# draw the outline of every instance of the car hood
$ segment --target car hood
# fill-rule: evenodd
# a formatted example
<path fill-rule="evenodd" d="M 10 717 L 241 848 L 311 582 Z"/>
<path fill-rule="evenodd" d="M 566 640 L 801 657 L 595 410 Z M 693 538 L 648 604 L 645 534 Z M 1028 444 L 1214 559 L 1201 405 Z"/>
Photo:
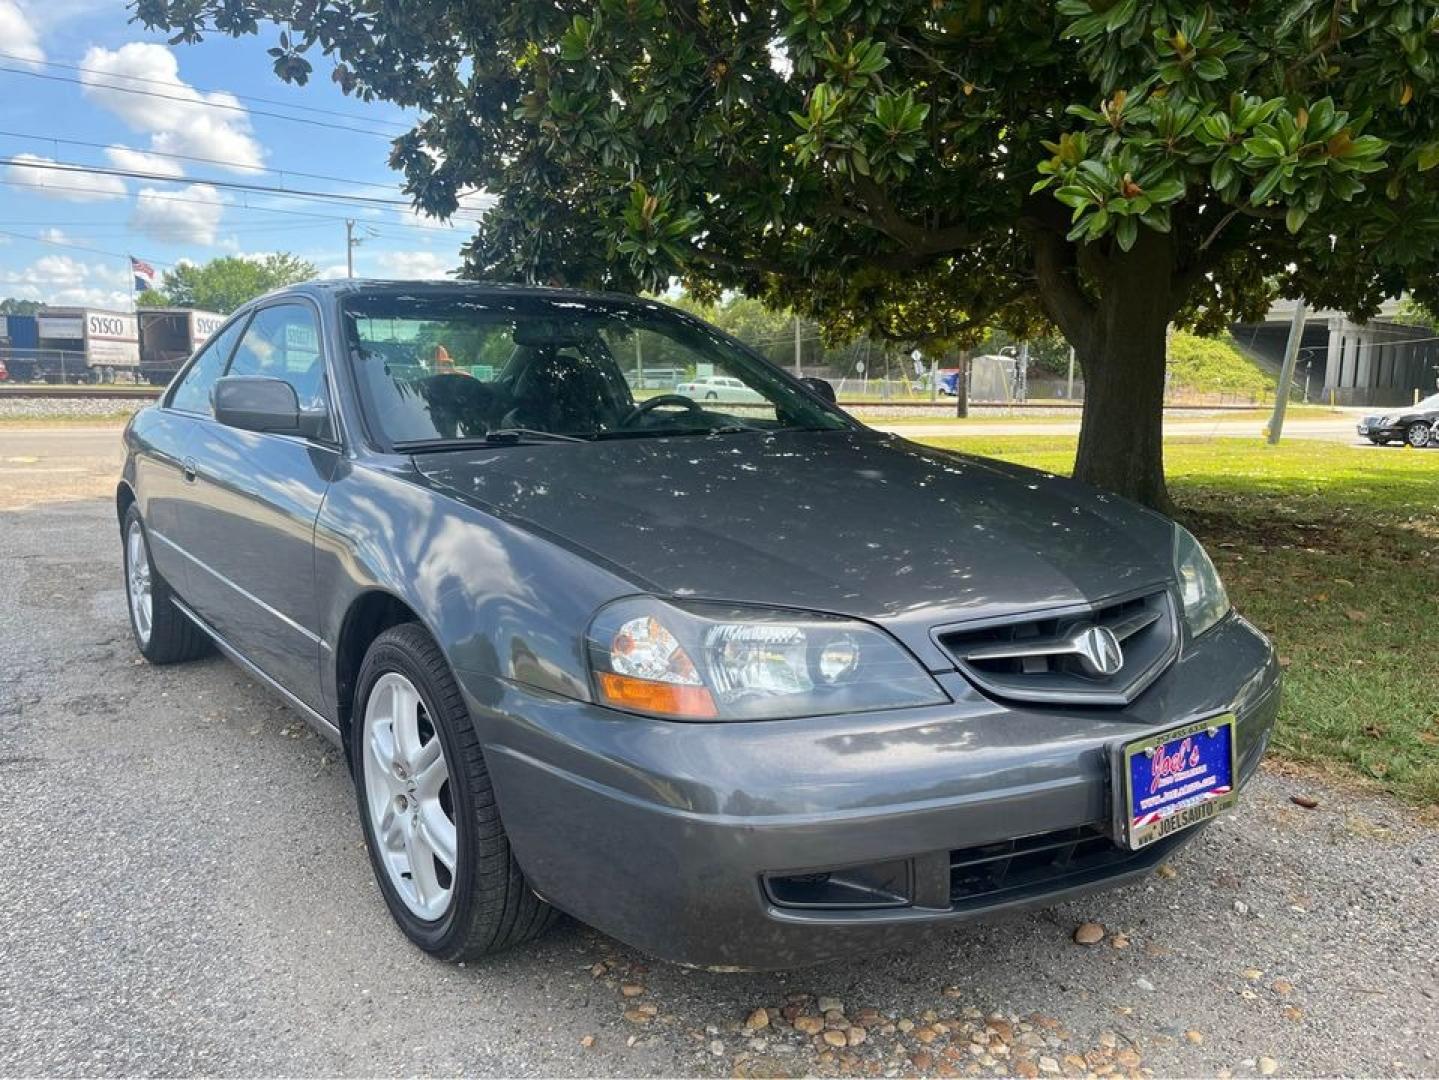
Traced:
<path fill-rule="evenodd" d="M 868 430 L 727 435 L 528 445 L 417 456 L 416 465 L 432 484 L 606 565 L 643 589 L 679 597 L 707 598 L 839 613 L 926 633 L 934 624 L 1097 600 L 1171 579 L 1172 524 L 1130 502 L 1059 477 L 987 459 L 948 453 Z"/>

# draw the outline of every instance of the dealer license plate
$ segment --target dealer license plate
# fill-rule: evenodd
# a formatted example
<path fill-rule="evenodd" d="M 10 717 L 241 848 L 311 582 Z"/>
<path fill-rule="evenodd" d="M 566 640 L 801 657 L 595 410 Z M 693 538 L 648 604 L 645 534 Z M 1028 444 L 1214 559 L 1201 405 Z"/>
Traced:
<path fill-rule="evenodd" d="M 1137 850 L 1177 832 L 1209 820 L 1232 807 L 1237 800 L 1236 783 L 1235 715 L 1223 714 L 1124 744 L 1117 752 L 1116 759 L 1122 810 L 1121 831 L 1128 848 Z"/>

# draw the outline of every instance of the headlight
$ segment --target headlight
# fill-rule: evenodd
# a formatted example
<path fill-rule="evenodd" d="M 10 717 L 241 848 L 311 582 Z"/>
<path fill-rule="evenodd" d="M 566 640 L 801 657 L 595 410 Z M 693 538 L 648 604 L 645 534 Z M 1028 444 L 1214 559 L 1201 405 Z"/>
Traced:
<path fill-rule="evenodd" d="M 1183 527 L 1175 524 L 1174 565 L 1180 588 L 1184 620 L 1192 637 L 1197 637 L 1213 627 L 1230 609 L 1230 603 L 1214 564 L 1197 539 Z"/>
<path fill-rule="evenodd" d="M 646 597 L 631 597 L 609 605 L 596 616 L 586 640 L 598 697 L 601 703 L 630 712 L 688 719 L 776 719 L 946 703 L 948 698 L 916 660 L 888 635 L 867 624 L 835 617 L 708 603 L 677 605 Z"/>

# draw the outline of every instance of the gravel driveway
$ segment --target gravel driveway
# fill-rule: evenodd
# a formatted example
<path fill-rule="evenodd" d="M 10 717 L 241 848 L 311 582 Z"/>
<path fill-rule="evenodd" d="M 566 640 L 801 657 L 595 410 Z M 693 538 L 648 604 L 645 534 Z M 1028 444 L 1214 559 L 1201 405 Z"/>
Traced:
<path fill-rule="evenodd" d="M 390 925 L 361 847 L 349 782 L 333 751 L 272 697 L 219 658 L 169 670 L 143 666 L 129 642 L 120 585 L 118 532 L 107 499 L 46 500 L 49 475 L 7 474 L 12 510 L 0 511 L 0 1021 L 0 1074 L 113 1074 L 860 1075 L 1439 1074 L 1439 836 L 1393 804 L 1265 774 L 1240 806 L 1143 885 L 1056 908 L 937 933 L 920 948 L 780 975 L 710 975 L 654 962 L 572 921 L 535 946 L 463 969 L 426 960 Z M 1106 928 L 1100 943 L 1083 947 L 1072 936 L 1086 920 Z M 1318 798 L 1314 810 L 1291 803 L 1295 793 Z"/>

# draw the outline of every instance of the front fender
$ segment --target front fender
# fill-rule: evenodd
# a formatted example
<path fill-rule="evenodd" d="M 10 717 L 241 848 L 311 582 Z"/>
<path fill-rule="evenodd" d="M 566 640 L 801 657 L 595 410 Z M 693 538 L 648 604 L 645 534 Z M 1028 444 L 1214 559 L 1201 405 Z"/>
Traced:
<path fill-rule="evenodd" d="M 389 465 L 344 463 L 333 481 L 316 522 L 315 565 L 322 644 L 330 662 L 322 662 L 322 690 L 332 708 L 338 704 L 335 653 L 349 610 L 364 594 L 379 591 L 391 595 L 413 610 L 442 649 L 462 683 L 468 674 L 500 679 L 586 701 L 591 697 L 582 635 L 593 613 L 607 601 L 633 591 L 633 586 L 553 543 L 459 501 L 431 485 L 407 463 Z"/>

